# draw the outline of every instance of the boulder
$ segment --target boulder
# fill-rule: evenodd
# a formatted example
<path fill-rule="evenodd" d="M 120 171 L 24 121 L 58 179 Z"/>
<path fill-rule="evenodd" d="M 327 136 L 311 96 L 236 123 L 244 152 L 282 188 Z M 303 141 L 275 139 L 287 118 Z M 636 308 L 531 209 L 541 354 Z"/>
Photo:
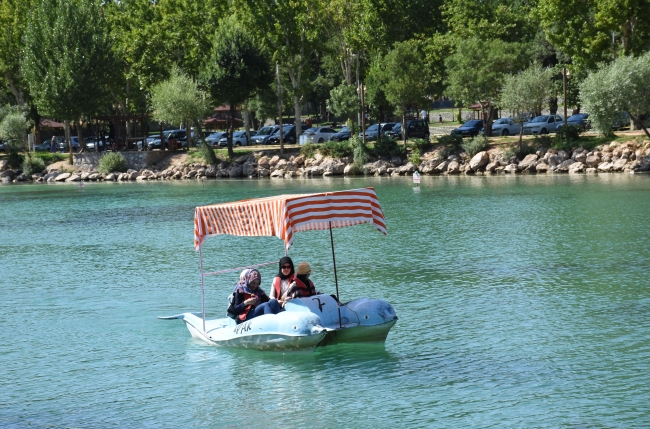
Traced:
<path fill-rule="evenodd" d="M 228 170 L 219 168 L 221 169 L 218 169 L 215 177 L 220 178 L 227 178 L 229 177 L 229 173 Z"/>
<path fill-rule="evenodd" d="M 403 161 L 400 156 L 395 156 L 391 157 L 390 161 L 393 165 L 398 166 L 402 165 Z"/>
<path fill-rule="evenodd" d="M 6 170 L 4 169 L 8 168 L 8 161 L 4 160 L 0 160 L 0 172 Z"/>
<path fill-rule="evenodd" d="M 613 171 L 623 171 L 624 168 L 627 163 L 627 159 L 623 158 L 620 158 L 612 164 L 612 167 Z"/>
<path fill-rule="evenodd" d="M 571 159 L 567 159 L 565 160 L 557 166 L 556 171 L 561 172 L 568 172 L 571 165 L 575 163 L 575 161 Z"/>
<path fill-rule="evenodd" d="M 55 179 L 56 182 L 62 182 L 68 179 L 72 175 L 69 173 L 60 173 L 62 174 L 58 174 Z"/>
<path fill-rule="evenodd" d="M 590 155 L 586 157 L 585 162 L 588 167 L 597 167 L 599 163 L 600 165 L 601 160 L 599 156 L 595 155 Z"/>
<path fill-rule="evenodd" d="M 193 178 L 197 175 L 197 171 L 195 170 L 191 170 L 186 174 L 187 178 Z M 144 176 L 147 177 L 149 176 Z"/>
<path fill-rule="evenodd" d="M 323 168 L 320 167 L 322 166 L 316 165 L 311 165 L 304 170 L 304 174 L 308 175 L 309 176 L 319 176 L 323 175 Z"/>
<path fill-rule="evenodd" d="M 547 163 L 543 162 L 540 162 L 536 164 L 535 169 L 537 173 L 547 173 L 549 170 L 549 166 Z"/>
<path fill-rule="evenodd" d="M 257 172 L 257 174 L 261 177 L 269 177 L 270 175 L 270 171 L 268 168 L 258 167 Z"/>
<path fill-rule="evenodd" d="M 117 176 L 118 175 L 114 172 L 112 172 L 108 174 L 103 178 L 107 181 L 115 181 Z M 57 178 L 58 180 L 58 175 Z"/>
<path fill-rule="evenodd" d="M 1 177 L 0 178 L 0 183 L 7 184 L 7 183 L 11 183 L 12 180 L 11 177 L 7 176 L 3 176 Z"/>
<path fill-rule="evenodd" d="M 494 173 L 495 170 L 498 165 L 498 163 L 496 162 L 491 162 L 486 165 L 485 170 L 486 173 Z"/>
<path fill-rule="evenodd" d="M 81 176 L 77 174 L 72 174 L 64 181 L 69 182 L 74 182 L 79 181 L 81 180 Z"/>
<path fill-rule="evenodd" d="M 577 152 L 578 151 L 574 152 L 573 158 L 576 162 L 585 163 L 586 163 L 587 158 L 587 154 L 586 151 L 581 152 L 577 153 Z"/>
<path fill-rule="evenodd" d="M 449 163 L 447 167 L 447 173 L 450 174 L 459 174 L 460 172 L 460 164 L 458 161 L 454 160 L 450 162 Z"/>
<path fill-rule="evenodd" d="M 92 173 L 88 176 L 88 180 L 95 181 L 102 177 L 101 176 L 99 173 Z"/>
<path fill-rule="evenodd" d="M 247 177 L 253 176 L 256 174 L 257 166 L 255 163 L 249 161 L 245 163 L 242 167 L 242 174 Z"/>
<path fill-rule="evenodd" d="M 446 161 L 441 162 L 436 168 L 437 171 L 441 173 L 447 171 L 449 165 L 449 161 L 445 160 Z"/>
<path fill-rule="evenodd" d="M 16 175 L 16 174 L 17 173 L 10 169 L 8 169 L 1 172 L 0 173 L 0 178 L 5 177 L 9 177 L 11 180 Z"/>
<path fill-rule="evenodd" d="M 330 173 L 330 175 L 338 175 L 343 174 L 344 169 L 346 165 L 338 160 L 330 158 L 326 158 L 320 165 L 324 173 Z"/>
<path fill-rule="evenodd" d="M 520 170 L 518 164 L 511 163 L 504 168 L 503 172 L 514 174 L 520 172 Z"/>
<path fill-rule="evenodd" d="M 489 163 L 490 160 L 487 151 L 481 151 L 472 157 L 468 164 L 469 168 L 473 171 L 477 171 L 482 168 Z"/>
<path fill-rule="evenodd" d="M 271 178 L 283 178 L 285 173 L 285 171 L 280 169 L 275 169 L 270 175 Z"/>
<path fill-rule="evenodd" d="M 148 179 L 147 176 L 143 175 L 141 175 L 136 177 L 136 181 L 146 181 Z"/>
<path fill-rule="evenodd" d="M 91 172 L 83 172 L 80 177 L 81 180 L 88 180 L 89 176 L 90 176 Z"/>
<path fill-rule="evenodd" d="M 575 162 L 569 166 L 568 173 L 570 174 L 583 173 L 585 168 L 585 165 L 581 162 L 575 161 L 577 162 Z"/>
<path fill-rule="evenodd" d="M 344 169 L 344 175 L 356 175 L 359 171 L 355 164 L 348 164 Z"/>
<path fill-rule="evenodd" d="M 519 162 L 519 168 L 523 171 L 535 171 L 535 167 L 537 163 L 538 157 L 538 155 L 534 154 L 528 154 L 523 160 Z"/>
<path fill-rule="evenodd" d="M 542 147 L 539 147 L 536 152 L 536 156 L 537 154 L 538 158 L 541 158 L 545 156 L 547 152 L 546 148 Z"/>
<path fill-rule="evenodd" d="M 286 160 L 282 159 L 281 159 L 273 166 L 274 169 L 278 169 L 285 170 L 288 163 Z"/>
<path fill-rule="evenodd" d="M 597 173 L 597 169 L 596 168 L 592 168 L 590 167 L 585 169 L 585 173 L 589 174 L 593 174 Z"/>
<path fill-rule="evenodd" d="M 231 166 L 232 167 L 228 170 L 228 174 L 230 178 L 235 178 L 242 177 L 243 173 L 243 167 L 239 165 L 235 164 Z"/>
<path fill-rule="evenodd" d="M 558 150 L 557 156 L 561 158 L 562 161 L 568 160 L 570 158 L 569 154 L 565 151 L 564 150 L 560 150 L 559 152 Z"/>
<path fill-rule="evenodd" d="M 297 175 L 298 174 L 294 171 L 286 171 L 284 176 L 286 179 L 290 179 L 296 177 Z"/>
<path fill-rule="evenodd" d="M 416 171 L 418 170 L 418 166 L 411 162 L 406 162 L 408 163 L 398 168 L 397 170 L 399 174 L 411 174 Z"/>
<path fill-rule="evenodd" d="M 547 159 L 547 163 L 548 163 L 550 167 L 556 167 L 562 163 L 563 161 L 561 157 L 557 155 L 552 155 Z"/>
<path fill-rule="evenodd" d="M 272 167 L 276 166 L 276 165 L 280 160 L 281 159 L 278 155 L 274 155 L 269 161 L 269 166 Z"/>
<path fill-rule="evenodd" d="M 216 177 L 217 171 L 218 170 L 216 166 L 212 165 L 211 165 L 206 168 L 206 172 L 205 173 L 206 177 L 212 177 L 210 178 Z"/>
<path fill-rule="evenodd" d="M 419 169 L 420 173 L 425 174 L 434 174 L 439 172 L 436 168 L 442 161 L 436 158 L 437 159 L 430 159 L 426 160 L 420 165 Z"/>
<path fill-rule="evenodd" d="M 296 157 L 295 157 L 293 161 L 292 161 L 295 165 L 300 166 L 304 165 L 305 160 L 305 156 L 304 155 L 300 155 Z"/>
<path fill-rule="evenodd" d="M 600 172 L 608 172 L 612 170 L 612 163 L 610 162 L 602 162 L 602 163 L 598 165 L 597 170 Z"/>

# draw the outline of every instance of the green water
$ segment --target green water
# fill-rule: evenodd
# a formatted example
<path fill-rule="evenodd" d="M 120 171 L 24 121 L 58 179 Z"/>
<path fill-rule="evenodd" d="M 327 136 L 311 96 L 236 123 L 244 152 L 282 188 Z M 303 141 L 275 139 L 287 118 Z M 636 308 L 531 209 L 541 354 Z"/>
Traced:
<path fill-rule="evenodd" d="M 75 185 L 0 185 L 0 428 L 317 427 L 321 428 L 382 427 L 486 428 L 490 427 L 575 428 L 650 428 L 650 176 L 614 174 L 593 176 L 422 177 L 421 192 L 414 192 L 410 179 L 396 178 L 184 182 L 168 183 L 89 183 L 81 190 Z M 341 299 L 370 296 L 391 301 L 400 319 L 383 345 L 334 346 L 307 353 L 276 353 L 214 348 L 191 339 L 182 321 L 157 321 L 156 316 L 201 310 L 198 256 L 192 249 L 194 206 L 278 194 L 347 189 L 373 185 L 386 215 L 389 235 L 384 236 L 368 225 L 334 231 Z M 276 260 L 283 254 L 279 239 L 218 237 L 206 240 L 203 257 L 206 269 L 213 270 Z M 289 256 L 311 262 L 316 286 L 327 293 L 335 291 L 328 232 L 308 232 L 297 235 Z M 221 316 L 238 274 L 209 279 L 206 297 L 210 317 Z M 261 269 L 266 291 L 276 269 Z"/>

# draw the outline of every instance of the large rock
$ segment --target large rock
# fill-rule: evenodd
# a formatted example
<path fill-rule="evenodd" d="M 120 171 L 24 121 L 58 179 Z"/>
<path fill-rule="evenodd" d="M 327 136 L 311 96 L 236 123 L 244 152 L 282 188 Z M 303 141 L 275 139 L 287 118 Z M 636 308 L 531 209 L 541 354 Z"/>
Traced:
<path fill-rule="evenodd" d="M 568 172 L 571 165 L 575 163 L 575 161 L 569 158 L 565 160 L 556 167 L 556 171 L 559 172 Z"/>
<path fill-rule="evenodd" d="M 8 169 L 1 172 L 0 173 L 0 178 L 5 177 L 9 177 L 11 180 L 16 175 L 16 174 L 17 173 L 10 169 Z"/>
<path fill-rule="evenodd" d="M 639 159 L 635 160 L 630 166 L 630 170 L 635 172 L 639 172 L 650 171 L 650 156 L 646 156 L 646 157 Z"/>
<path fill-rule="evenodd" d="M 103 178 L 107 181 L 115 181 L 118 173 L 112 172 L 108 174 Z M 58 175 L 57 178 L 58 180 Z"/>
<path fill-rule="evenodd" d="M 62 173 L 58 175 L 57 175 L 55 179 L 56 182 L 62 182 L 68 179 L 72 175 L 69 173 Z"/>
<path fill-rule="evenodd" d="M 77 174 L 72 174 L 64 181 L 69 182 L 74 182 L 79 181 L 81 180 L 81 176 Z"/>
<path fill-rule="evenodd" d="M 12 182 L 12 181 L 11 177 L 7 176 L 2 176 L 4 177 L 0 177 L 0 183 L 7 184 Z"/>
<path fill-rule="evenodd" d="M 283 178 L 285 174 L 285 171 L 281 169 L 275 169 L 270 175 L 271 178 Z"/>
<path fill-rule="evenodd" d="M 288 163 L 286 160 L 282 159 L 281 159 L 273 166 L 274 169 L 278 169 L 285 170 Z"/>
<path fill-rule="evenodd" d="M 430 159 L 426 160 L 420 165 L 419 169 L 420 173 L 425 174 L 434 174 L 439 172 L 436 168 L 442 161 L 442 160 L 436 158 L 434 159 Z"/>
<path fill-rule="evenodd" d="M 296 157 L 295 157 L 293 161 L 294 164 L 298 166 L 302 166 L 304 164 L 305 160 L 305 156 L 304 155 L 300 155 Z"/>
<path fill-rule="evenodd" d="M 600 172 L 609 172 L 612 170 L 612 166 L 613 167 L 611 162 L 602 162 L 602 163 L 598 165 L 597 170 Z"/>
<path fill-rule="evenodd" d="M 543 162 L 540 162 L 536 164 L 535 168 L 537 173 L 547 173 L 549 170 L 549 166 L 547 163 Z"/>
<path fill-rule="evenodd" d="M 601 160 L 600 156 L 594 155 L 588 155 L 590 156 L 586 156 L 585 162 L 588 167 L 596 167 L 600 164 Z"/>
<path fill-rule="evenodd" d="M 321 162 L 320 166 L 323 170 L 323 174 L 328 173 L 331 175 L 338 175 L 343 174 L 344 168 L 345 168 L 345 164 L 336 159 L 328 158 Z"/>
<path fill-rule="evenodd" d="M 452 160 L 454 161 L 449 162 L 447 169 L 447 173 L 450 174 L 459 174 L 460 172 L 460 163 L 456 160 Z"/>
<path fill-rule="evenodd" d="M 411 174 L 417 170 L 418 170 L 418 166 L 411 162 L 406 162 L 408 163 L 404 165 L 395 170 L 397 170 L 399 174 Z"/>
<path fill-rule="evenodd" d="M 563 160 L 560 156 L 556 155 L 552 155 L 547 159 L 547 163 L 548 163 L 550 167 L 556 167 L 562 163 L 564 161 Z"/>
<path fill-rule="evenodd" d="M 581 173 L 584 172 L 585 166 L 582 162 L 575 162 L 569 166 L 568 172 L 571 174 Z"/>
<path fill-rule="evenodd" d="M 489 163 L 488 163 L 485 168 L 485 172 L 488 173 L 494 173 L 495 169 L 499 166 L 498 162 L 494 161 Z"/>
<path fill-rule="evenodd" d="M 0 160 L 0 172 L 5 170 L 8 166 L 8 161 L 4 160 Z"/>
<path fill-rule="evenodd" d="M 627 163 L 628 162 L 626 158 L 621 158 L 619 159 L 613 163 L 612 167 L 613 171 L 623 171 Z"/>
<path fill-rule="evenodd" d="M 589 174 L 593 174 L 597 173 L 597 169 L 595 168 L 586 168 L 585 173 Z"/>
<path fill-rule="evenodd" d="M 311 165 L 305 169 L 304 174 L 308 175 L 309 176 L 322 176 L 323 174 L 323 167 L 322 169 L 320 165 Z"/>
<path fill-rule="evenodd" d="M 520 172 L 519 165 L 517 164 L 511 163 L 504 168 L 503 172 L 514 174 Z"/>
<path fill-rule="evenodd" d="M 270 171 L 268 168 L 258 167 L 257 172 L 257 174 L 261 177 L 269 177 L 270 175 Z"/>
<path fill-rule="evenodd" d="M 472 171 L 477 171 L 481 169 L 488 164 L 490 160 L 487 151 L 482 151 L 473 156 L 468 165 Z"/>
<path fill-rule="evenodd" d="M 242 167 L 242 171 L 243 175 L 247 177 L 254 176 L 256 173 L 257 167 L 255 163 L 249 161 L 249 162 L 244 163 Z"/>
<path fill-rule="evenodd" d="M 102 177 L 101 176 L 99 173 L 92 173 L 88 176 L 88 180 L 95 181 Z"/>
<path fill-rule="evenodd" d="M 281 158 L 277 155 L 274 155 L 269 161 L 269 166 L 274 167 L 279 162 Z"/>
<path fill-rule="evenodd" d="M 450 162 L 446 160 L 442 162 L 436 167 L 436 170 L 441 173 L 447 171 L 448 167 Z"/>
<path fill-rule="evenodd" d="M 188 172 L 186 176 L 191 179 L 192 178 L 193 178 L 198 174 L 196 170 L 192 170 Z M 144 176 L 147 178 L 149 178 L 149 176 L 147 175 Z"/>
<path fill-rule="evenodd" d="M 538 159 L 538 155 L 534 154 L 528 154 L 523 160 L 519 162 L 519 168 L 523 171 L 535 171 L 535 167 L 537 163 Z"/>
<path fill-rule="evenodd" d="M 205 173 L 206 177 L 216 177 L 217 172 L 218 170 L 216 166 L 212 165 L 211 165 L 206 168 L 206 172 Z"/>
<path fill-rule="evenodd" d="M 243 169 L 241 165 L 232 165 L 230 169 L 228 170 L 228 174 L 230 178 L 235 178 L 242 177 L 243 171 Z"/>

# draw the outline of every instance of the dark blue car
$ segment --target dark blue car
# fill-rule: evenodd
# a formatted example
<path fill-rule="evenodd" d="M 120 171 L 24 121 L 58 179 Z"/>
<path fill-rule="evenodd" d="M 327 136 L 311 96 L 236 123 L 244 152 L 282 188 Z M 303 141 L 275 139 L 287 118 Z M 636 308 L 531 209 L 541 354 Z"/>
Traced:
<path fill-rule="evenodd" d="M 346 126 L 344 126 L 336 133 L 331 136 L 330 140 L 333 141 L 340 141 L 349 140 L 351 136 L 350 129 Z"/>
<path fill-rule="evenodd" d="M 570 116 L 567 120 L 567 125 L 576 125 L 580 127 L 582 131 L 584 131 L 590 128 L 590 124 L 588 120 L 589 114 L 585 113 L 581 113 Z M 563 123 L 557 126 L 558 129 L 562 127 Z"/>
<path fill-rule="evenodd" d="M 455 134 L 460 135 L 463 137 L 473 137 L 477 136 L 484 125 L 482 120 L 471 120 L 466 122 L 461 126 L 451 131 L 451 134 Z"/>

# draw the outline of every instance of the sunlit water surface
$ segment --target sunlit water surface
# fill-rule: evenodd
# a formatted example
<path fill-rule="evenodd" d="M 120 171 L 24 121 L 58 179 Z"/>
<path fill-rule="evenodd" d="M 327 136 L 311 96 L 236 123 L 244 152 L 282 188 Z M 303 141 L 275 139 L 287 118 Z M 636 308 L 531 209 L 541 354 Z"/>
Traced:
<path fill-rule="evenodd" d="M 0 428 L 318 427 L 323 428 L 377 427 L 496 428 L 504 427 L 565 428 L 650 428 L 650 176 L 620 174 L 594 176 L 423 177 L 421 191 L 414 193 L 410 179 L 254 180 L 169 183 L 88 183 L 82 190 L 76 185 L 0 186 Z M 182 321 L 161 321 L 155 316 L 200 310 L 199 258 L 192 248 L 194 206 L 270 195 L 346 189 L 374 185 L 386 216 L 389 234 L 386 238 L 368 225 L 334 231 L 341 299 L 370 296 L 391 301 L 400 318 L 384 345 L 333 346 L 306 353 L 278 353 L 216 348 L 192 340 Z M 282 243 L 276 239 L 219 237 L 207 240 L 203 258 L 208 271 L 275 260 L 282 256 Z M 318 289 L 335 292 L 328 232 L 299 233 L 289 256 L 311 262 Z M 206 297 L 210 317 L 222 317 L 237 273 L 209 278 Z M 277 268 L 261 269 L 266 291 Z"/>

